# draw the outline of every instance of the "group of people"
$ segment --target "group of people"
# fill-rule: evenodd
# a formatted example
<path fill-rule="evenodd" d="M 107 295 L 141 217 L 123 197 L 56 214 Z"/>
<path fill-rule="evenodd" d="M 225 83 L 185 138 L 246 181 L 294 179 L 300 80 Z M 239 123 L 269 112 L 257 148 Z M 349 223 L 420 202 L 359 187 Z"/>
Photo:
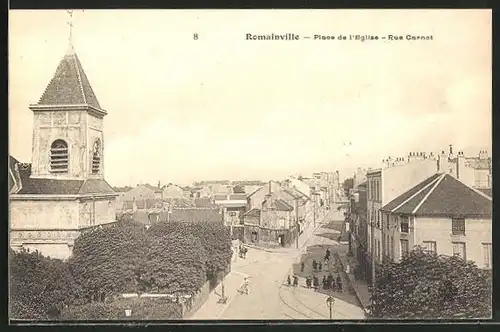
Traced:
<path fill-rule="evenodd" d="M 288 274 L 287 280 L 288 286 L 291 286 L 292 284 L 292 278 L 293 278 L 293 286 L 296 287 L 298 286 L 298 276 L 294 275 L 293 276 L 293 277 L 292 277 L 289 275 Z"/>
<path fill-rule="evenodd" d="M 335 279 L 330 272 L 328 276 L 324 275 L 322 281 L 322 286 L 324 290 L 329 290 L 338 291 L 342 292 L 342 280 L 339 274 Z M 317 262 L 314 258 L 312 262 L 312 267 L 314 272 L 323 272 L 323 266 L 327 266 L 327 265 L 331 259 L 331 253 L 329 249 L 326 250 L 324 258 L 324 263 Z M 305 281 L 307 288 L 313 288 L 316 290 L 320 287 L 319 280 L 318 276 L 314 275 L 310 275 L 312 276 L 307 276 Z M 293 279 L 293 285 L 295 288 L 298 284 L 298 278 L 295 274 L 294 277 L 288 276 L 287 281 L 289 286 L 292 285 L 292 277 Z M 300 262 L 300 271 L 304 273 L 305 264 L 304 262 Z"/>
<path fill-rule="evenodd" d="M 239 257 L 242 258 L 246 258 L 246 254 L 248 250 L 246 247 L 242 246 L 240 246 L 239 249 Z"/>

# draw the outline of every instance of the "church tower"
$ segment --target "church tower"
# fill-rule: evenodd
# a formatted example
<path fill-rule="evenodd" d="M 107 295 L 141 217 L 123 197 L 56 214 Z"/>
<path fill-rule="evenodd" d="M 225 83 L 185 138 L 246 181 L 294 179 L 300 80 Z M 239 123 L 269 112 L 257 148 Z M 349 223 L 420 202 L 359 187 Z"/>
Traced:
<path fill-rule="evenodd" d="M 81 180 L 92 178 L 104 179 L 103 155 L 104 149 L 103 119 L 107 112 L 101 108 L 73 46 L 70 42 L 67 52 L 59 64 L 54 76 L 47 86 L 38 103 L 30 106 L 34 116 L 32 159 L 32 178 L 72 179 Z"/>

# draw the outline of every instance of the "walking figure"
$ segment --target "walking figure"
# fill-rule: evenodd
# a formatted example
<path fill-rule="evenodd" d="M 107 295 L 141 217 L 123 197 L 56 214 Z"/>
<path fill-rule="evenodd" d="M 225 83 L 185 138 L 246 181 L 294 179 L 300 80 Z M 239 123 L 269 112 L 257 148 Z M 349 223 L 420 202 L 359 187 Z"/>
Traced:
<path fill-rule="evenodd" d="M 317 276 L 313 276 L 313 286 L 315 290 L 317 290 L 319 286 L 319 281 Z"/>
<path fill-rule="evenodd" d="M 293 277 L 293 286 L 296 287 L 298 286 L 298 278 L 295 274 Z"/>
<path fill-rule="evenodd" d="M 314 271 L 318 270 L 317 269 L 317 263 L 315 259 L 313 259 L 312 266 Z"/>
<path fill-rule="evenodd" d="M 327 247 L 325 255 L 325 260 L 329 260 L 330 259 L 330 255 L 331 255 L 330 251 Z"/>
<path fill-rule="evenodd" d="M 321 273 L 322 269 L 322 264 L 320 261 L 318 264 L 318 269 Z"/>
<path fill-rule="evenodd" d="M 332 274 L 330 273 L 327 278 L 327 288 L 330 289 L 332 288 L 332 285 L 334 285 L 334 280 Z"/>
<path fill-rule="evenodd" d="M 336 280 L 337 284 L 337 288 L 339 292 L 342 292 L 342 281 L 340 276 L 341 275 L 337 276 Z"/>
<path fill-rule="evenodd" d="M 326 275 L 324 275 L 322 281 L 324 291 L 325 290 L 328 288 Z"/>
<path fill-rule="evenodd" d="M 301 262 L 300 265 L 300 271 L 303 272 L 304 270 L 304 262 Z"/>
<path fill-rule="evenodd" d="M 307 277 L 306 278 L 306 284 L 307 288 L 311 288 L 311 277 L 309 276 Z"/>
<path fill-rule="evenodd" d="M 287 277 L 287 282 L 288 286 L 291 286 L 291 279 L 289 274 Z"/>

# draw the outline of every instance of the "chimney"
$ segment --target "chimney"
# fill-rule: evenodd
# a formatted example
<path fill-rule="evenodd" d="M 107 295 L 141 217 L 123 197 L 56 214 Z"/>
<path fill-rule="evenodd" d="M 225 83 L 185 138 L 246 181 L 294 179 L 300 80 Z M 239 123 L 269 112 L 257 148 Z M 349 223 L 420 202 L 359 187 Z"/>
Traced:
<path fill-rule="evenodd" d="M 464 151 L 459 151 L 457 156 L 456 175 L 457 179 L 461 180 L 460 179 L 460 175 L 461 176 L 463 177 L 463 173 L 462 175 L 461 173 L 465 167 L 465 158 L 463 152 Z"/>
<path fill-rule="evenodd" d="M 442 151 L 441 155 L 438 156 L 438 172 L 443 173 L 449 173 L 449 160 L 447 155 Z"/>
<path fill-rule="evenodd" d="M 451 144 L 449 146 L 449 154 L 452 155 L 453 155 L 453 148 Z"/>
<path fill-rule="evenodd" d="M 268 190 L 268 194 L 271 195 L 272 194 L 272 190 L 271 183 L 273 181 L 269 181 Z"/>
<path fill-rule="evenodd" d="M 479 159 L 486 159 L 488 158 L 488 154 L 486 150 L 481 150 L 479 153 Z"/>

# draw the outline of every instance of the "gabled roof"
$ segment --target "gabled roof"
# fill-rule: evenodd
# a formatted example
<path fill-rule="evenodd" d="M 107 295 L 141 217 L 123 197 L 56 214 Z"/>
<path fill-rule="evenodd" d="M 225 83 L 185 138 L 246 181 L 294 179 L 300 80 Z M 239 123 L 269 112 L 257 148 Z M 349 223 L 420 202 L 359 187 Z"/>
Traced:
<path fill-rule="evenodd" d="M 398 214 L 406 214 L 428 216 L 455 217 L 492 217 L 492 202 L 491 198 L 479 191 L 469 187 L 449 174 L 434 175 L 420 183 L 382 208 L 382 210 Z"/>
<path fill-rule="evenodd" d="M 53 77 L 47 86 L 37 105 L 70 105 L 85 104 L 101 110 L 100 105 L 93 91 L 89 81 L 84 71 L 76 53 L 70 44 L 68 51 L 59 64 Z"/>
<path fill-rule="evenodd" d="M 276 201 L 275 199 L 275 206 L 278 211 L 293 211 L 293 206 L 292 206 L 285 201 L 281 199 L 277 199 Z"/>
<path fill-rule="evenodd" d="M 438 178 L 441 174 L 440 173 L 436 173 L 415 186 L 393 200 L 387 204 L 381 209 L 384 211 L 390 211 L 397 207 L 406 201 L 415 194 Z"/>

